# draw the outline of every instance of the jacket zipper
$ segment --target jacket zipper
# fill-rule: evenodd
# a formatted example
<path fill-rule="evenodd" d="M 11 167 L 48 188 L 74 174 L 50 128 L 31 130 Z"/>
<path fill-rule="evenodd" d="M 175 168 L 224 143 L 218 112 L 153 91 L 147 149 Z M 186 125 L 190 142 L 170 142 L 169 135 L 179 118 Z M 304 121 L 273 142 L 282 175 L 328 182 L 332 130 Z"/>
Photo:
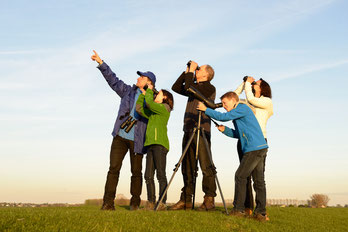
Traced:
<path fill-rule="evenodd" d="M 155 141 L 157 141 L 157 128 L 155 128 Z"/>

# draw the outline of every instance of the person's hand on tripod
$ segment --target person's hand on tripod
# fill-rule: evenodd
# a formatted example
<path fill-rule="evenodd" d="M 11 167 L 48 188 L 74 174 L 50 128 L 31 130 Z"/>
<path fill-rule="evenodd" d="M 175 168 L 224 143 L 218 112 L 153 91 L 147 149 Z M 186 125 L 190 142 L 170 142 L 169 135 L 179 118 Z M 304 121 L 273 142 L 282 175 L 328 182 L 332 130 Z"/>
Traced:
<path fill-rule="evenodd" d="M 207 108 L 204 103 L 200 102 L 199 101 L 197 108 L 195 109 L 205 112 Z"/>

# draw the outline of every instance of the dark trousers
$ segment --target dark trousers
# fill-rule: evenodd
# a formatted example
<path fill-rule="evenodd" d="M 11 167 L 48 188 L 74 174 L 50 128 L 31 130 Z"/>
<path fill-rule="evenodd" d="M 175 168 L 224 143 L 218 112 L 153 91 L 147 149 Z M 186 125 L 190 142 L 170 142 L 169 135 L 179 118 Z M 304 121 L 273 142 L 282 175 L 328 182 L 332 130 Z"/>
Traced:
<path fill-rule="evenodd" d="M 192 202 L 192 199 L 194 187 L 193 179 L 194 179 L 196 164 L 196 158 L 195 158 L 197 139 L 197 135 L 196 133 L 192 141 L 182 162 L 182 172 L 184 184 L 181 195 L 180 200 L 187 202 Z M 202 136 L 200 133 L 199 145 L 198 158 L 199 162 L 203 175 L 202 188 L 205 196 L 214 197 L 216 196 L 216 186 L 214 173 L 211 169 L 211 164 L 204 141 Z M 188 141 L 192 135 L 192 133 L 185 133 L 183 139 L 183 151 Z M 208 145 L 208 149 L 211 149 L 210 139 L 210 135 L 206 134 Z"/>
<path fill-rule="evenodd" d="M 245 153 L 237 170 L 235 174 L 235 186 L 234 205 L 235 209 L 240 211 L 244 211 L 245 207 L 244 205 L 246 196 L 246 191 L 247 177 L 251 175 L 255 184 L 253 186 L 256 193 L 256 207 L 254 212 L 264 214 L 266 213 L 266 188 L 264 175 L 265 167 L 265 161 L 268 149 L 263 149 L 261 150 L 253 151 Z"/>
<path fill-rule="evenodd" d="M 131 169 L 132 176 L 131 177 L 131 187 L 130 191 L 132 196 L 130 203 L 130 205 L 139 206 L 141 201 L 140 197 L 142 188 L 142 162 L 143 154 L 134 154 L 134 141 L 128 140 L 123 138 L 119 136 L 115 136 L 113 140 L 111 147 L 110 156 L 110 164 L 106 182 L 105 186 L 105 190 L 103 200 L 105 204 L 114 204 L 115 195 L 118 182 L 119 178 L 119 175 L 123 160 L 128 150 L 130 155 Z"/>
<path fill-rule="evenodd" d="M 146 180 L 148 201 L 155 203 L 156 199 L 155 190 L 154 175 L 156 169 L 156 174 L 159 185 L 159 198 L 161 197 L 164 191 L 167 186 L 166 169 L 166 156 L 168 152 L 166 148 L 161 145 L 150 145 L 147 150 L 146 161 L 145 182 Z M 167 196 L 164 196 L 162 203 L 166 203 Z"/>
<path fill-rule="evenodd" d="M 254 203 L 253 192 L 251 182 L 251 175 L 247 177 L 245 201 L 244 204 L 245 208 L 248 208 L 252 210 L 254 209 Z M 241 144 L 240 140 L 238 140 L 237 147 L 238 156 L 241 163 L 242 157 L 243 159 L 243 154 L 241 146 Z"/>

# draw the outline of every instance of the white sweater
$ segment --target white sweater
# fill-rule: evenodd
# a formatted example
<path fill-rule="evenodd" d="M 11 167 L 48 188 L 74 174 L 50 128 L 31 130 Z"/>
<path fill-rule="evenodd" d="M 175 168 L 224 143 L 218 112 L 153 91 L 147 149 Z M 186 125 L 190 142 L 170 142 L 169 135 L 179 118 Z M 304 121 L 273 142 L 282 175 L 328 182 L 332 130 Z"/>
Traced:
<path fill-rule="evenodd" d="M 272 99 L 268 97 L 261 96 L 260 98 L 255 97 L 252 91 L 251 83 L 249 82 L 243 82 L 234 92 L 239 96 L 242 92 L 244 89 L 246 94 L 247 102 L 250 104 L 255 107 L 255 116 L 259 123 L 263 133 L 264 137 L 267 138 L 266 127 L 268 119 L 273 115 L 273 106 Z"/>

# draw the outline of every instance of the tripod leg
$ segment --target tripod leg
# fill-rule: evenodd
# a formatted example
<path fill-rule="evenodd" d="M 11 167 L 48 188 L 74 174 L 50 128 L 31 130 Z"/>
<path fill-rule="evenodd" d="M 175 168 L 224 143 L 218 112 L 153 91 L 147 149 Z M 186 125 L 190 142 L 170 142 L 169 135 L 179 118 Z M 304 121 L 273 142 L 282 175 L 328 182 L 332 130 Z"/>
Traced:
<path fill-rule="evenodd" d="M 171 183 L 172 183 L 173 180 L 175 175 L 179 168 L 183 160 L 190 145 L 193 139 L 196 132 L 197 128 L 194 128 L 194 129 L 190 138 L 187 143 L 181 156 L 178 162 L 175 166 L 174 170 L 173 170 L 174 172 L 171 177 L 169 182 L 161 197 L 159 202 L 157 204 L 155 208 L 155 210 L 156 212 L 159 206 L 162 202 L 164 198 L 165 194 L 166 195 Z"/>
<path fill-rule="evenodd" d="M 196 182 L 198 174 L 198 158 L 199 146 L 200 134 L 200 130 L 198 127 L 197 133 L 196 148 L 195 161 L 193 181 L 193 198 L 192 209 L 194 209 L 195 200 L 196 190 Z"/>
<path fill-rule="evenodd" d="M 210 150 L 209 147 L 204 131 L 203 127 L 202 129 L 202 132 L 203 140 L 205 144 L 209 159 L 211 164 L 210 168 L 211 168 L 217 183 L 220 194 L 222 199 L 226 214 L 228 215 L 228 211 L 226 205 L 221 188 L 217 175 L 216 169 L 212 159 L 212 155 Z"/>

